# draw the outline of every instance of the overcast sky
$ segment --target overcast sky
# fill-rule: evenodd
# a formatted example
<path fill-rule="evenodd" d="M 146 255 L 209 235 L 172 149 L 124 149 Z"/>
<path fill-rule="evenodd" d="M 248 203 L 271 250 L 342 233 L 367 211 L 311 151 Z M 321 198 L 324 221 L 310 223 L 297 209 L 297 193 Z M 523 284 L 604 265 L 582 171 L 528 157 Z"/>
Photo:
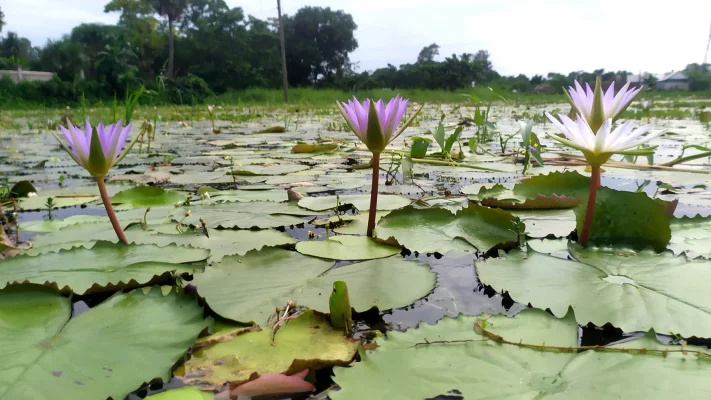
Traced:
<path fill-rule="evenodd" d="M 441 45 L 439 60 L 454 53 L 475 52 L 481 49 L 488 50 L 495 68 L 500 74 L 509 75 L 523 73 L 527 75 L 595 69 L 663 72 L 682 69 L 689 63 L 703 61 L 711 24 L 711 0 L 397 0 L 281 0 L 284 13 L 293 14 L 303 5 L 328 6 L 351 13 L 358 26 L 356 34 L 360 46 L 350 58 L 359 64 L 360 70 L 372 70 L 390 64 L 398 65 L 414 61 L 422 47 L 432 43 Z M 29 38 L 35 46 L 44 44 L 48 38 L 57 39 L 81 22 L 116 23 L 119 14 L 103 14 L 103 6 L 109 0 L 0 0 L 7 24 L 4 32 L 11 30 Z M 261 18 L 276 16 L 276 0 L 226 0 L 230 6 L 242 6 L 246 13 Z"/>

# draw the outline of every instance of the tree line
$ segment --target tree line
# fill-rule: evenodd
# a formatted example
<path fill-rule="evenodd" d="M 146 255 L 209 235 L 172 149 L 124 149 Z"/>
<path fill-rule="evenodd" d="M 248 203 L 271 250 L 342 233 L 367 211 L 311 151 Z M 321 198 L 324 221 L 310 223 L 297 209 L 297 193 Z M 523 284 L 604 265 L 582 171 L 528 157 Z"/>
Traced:
<path fill-rule="evenodd" d="M 245 14 L 241 7 L 229 7 L 224 0 L 111 0 L 105 7 L 104 12 L 120 14 L 116 25 L 85 23 L 77 26 L 60 39 L 50 40 L 40 47 L 10 31 L 0 41 L 0 69 L 16 69 L 48 71 L 56 74 L 56 78 L 48 82 L 22 82 L 14 85 L 7 79 L 0 80 L 1 102 L 17 100 L 47 104 L 73 102 L 83 93 L 92 101 L 124 96 L 127 91 L 143 86 L 160 96 L 162 101 L 183 104 L 201 101 L 210 95 L 249 88 L 280 88 L 282 84 L 278 24 L 276 18 L 262 20 Z M 560 88 L 571 84 L 573 79 L 593 82 L 595 75 L 602 75 L 604 81 L 625 81 L 629 71 L 607 72 L 602 70 L 564 74 L 501 76 L 494 69 L 488 52 L 484 50 L 445 57 L 443 61 L 436 61 L 440 47 L 434 43 L 423 48 L 414 62 L 398 66 L 390 65 L 372 71 L 360 72 L 349 56 L 359 46 L 355 36 L 357 25 L 350 14 L 327 7 L 303 7 L 293 15 L 283 15 L 286 44 L 286 62 L 290 86 L 321 88 L 325 87 L 351 91 L 385 88 L 398 89 L 438 89 L 453 90 L 470 87 L 472 82 L 516 92 L 552 91 L 560 92 Z M 711 86 L 709 67 L 696 64 L 688 67 L 693 90 L 708 90 Z M 0 9 L 0 32 L 6 22 Z"/>

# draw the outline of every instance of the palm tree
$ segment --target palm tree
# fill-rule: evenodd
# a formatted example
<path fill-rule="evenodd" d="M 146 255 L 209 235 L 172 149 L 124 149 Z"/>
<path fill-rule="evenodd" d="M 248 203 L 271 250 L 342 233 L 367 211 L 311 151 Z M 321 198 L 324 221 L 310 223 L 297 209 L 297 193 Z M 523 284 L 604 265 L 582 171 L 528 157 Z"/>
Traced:
<path fill-rule="evenodd" d="M 173 77 L 174 71 L 174 24 L 181 16 L 187 6 L 188 0 L 150 0 L 153 7 L 160 15 L 168 18 L 169 34 L 168 43 L 169 41 L 169 55 L 167 77 Z"/>

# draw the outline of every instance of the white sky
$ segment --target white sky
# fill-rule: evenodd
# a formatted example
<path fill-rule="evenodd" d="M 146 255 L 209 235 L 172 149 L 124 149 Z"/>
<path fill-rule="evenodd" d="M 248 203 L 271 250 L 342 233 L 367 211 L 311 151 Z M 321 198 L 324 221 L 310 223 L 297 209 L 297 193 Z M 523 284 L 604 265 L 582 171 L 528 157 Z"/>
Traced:
<path fill-rule="evenodd" d="M 527 74 L 545 74 L 550 71 L 565 73 L 578 70 L 591 71 L 595 69 L 663 72 L 682 69 L 689 63 L 703 61 L 711 23 L 711 0 L 393 0 L 281 0 L 284 13 L 292 14 L 305 5 L 330 7 L 351 13 L 358 25 L 357 36 L 360 47 L 350 56 L 362 69 L 372 70 L 390 63 L 396 65 L 414 61 L 421 48 L 434 42 L 440 45 L 440 60 L 453 53 L 474 52 L 481 49 L 489 50 L 495 70 L 504 75 Z M 103 7 L 109 0 L 0 0 L 7 24 L 3 31 L 12 30 L 29 39 L 36 45 L 44 44 L 48 38 L 59 38 L 81 22 L 115 23 L 119 14 L 104 14 Z M 246 13 L 261 18 L 276 16 L 276 0 L 226 0 L 230 6 L 241 6 Z"/>

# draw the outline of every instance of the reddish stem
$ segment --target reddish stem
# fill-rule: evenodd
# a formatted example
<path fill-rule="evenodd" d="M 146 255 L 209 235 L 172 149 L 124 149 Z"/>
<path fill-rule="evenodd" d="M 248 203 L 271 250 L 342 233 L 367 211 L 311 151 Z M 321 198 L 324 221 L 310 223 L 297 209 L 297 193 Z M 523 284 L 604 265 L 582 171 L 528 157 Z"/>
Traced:
<path fill-rule="evenodd" d="M 371 196 L 369 214 L 367 232 L 367 237 L 373 237 L 373 233 L 375 226 L 375 220 L 377 208 L 378 185 L 379 177 L 379 171 L 380 153 L 373 153 L 372 163 L 373 165 L 373 171 L 371 192 Z"/>
<path fill-rule="evenodd" d="M 114 211 L 111 205 L 110 199 L 107 192 L 105 184 L 103 178 L 96 178 L 97 183 L 103 203 L 114 230 L 119 240 L 128 245 L 130 245 L 122 229 Z"/>
<path fill-rule="evenodd" d="M 600 166 L 592 166 L 591 180 L 590 185 L 589 194 L 585 218 L 582 230 L 579 236 L 578 242 L 585 246 L 587 243 L 589 236 L 593 219 L 598 188 L 601 186 L 601 175 Z"/>

